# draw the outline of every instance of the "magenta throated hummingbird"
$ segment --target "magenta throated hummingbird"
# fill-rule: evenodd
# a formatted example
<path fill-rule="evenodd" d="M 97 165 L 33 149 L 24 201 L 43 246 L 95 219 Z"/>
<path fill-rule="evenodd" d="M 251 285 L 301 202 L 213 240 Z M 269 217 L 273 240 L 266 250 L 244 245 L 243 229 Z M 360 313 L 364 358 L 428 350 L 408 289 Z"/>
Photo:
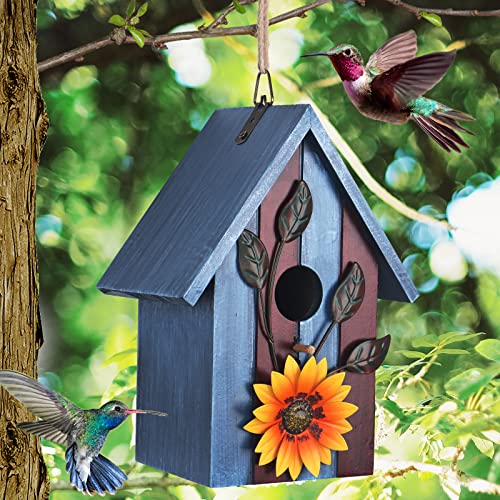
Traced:
<path fill-rule="evenodd" d="M 84 410 L 56 392 L 50 390 L 35 380 L 17 371 L 0 370 L 0 384 L 41 420 L 18 423 L 18 428 L 62 445 L 66 446 L 66 469 L 70 476 L 70 482 L 81 492 L 92 495 L 96 493 L 102 496 L 106 493 L 114 494 L 127 477 L 118 467 L 99 453 L 107 437 L 108 432 L 121 424 L 130 414 L 145 413 L 167 417 L 166 413 L 148 410 L 130 409 L 122 402 L 114 400 L 107 402 L 98 409 Z"/>
<path fill-rule="evenodd" d="M 443 77 L 455 58 L 455 51 L 438 52 L 416 57 L 417 43 L 415 32 L 411 30 L 391 38 L 373 53 L 365 66 L 359 52 L 354 46 L 346 44 L 339 45 L 326 52 L 307 54 L 303 56 L 328 56 L 340 77 L 347 94 L 352 102 L 363 115 L 376 120 L 398 124 L 403 124 L 412 119 L 438 144 L 448 152 L 452 150 L 460 152 L 460 146 L 469 147 L 456 132 L 473 133 L 458 124 L 456 120 L 473 121 L 473 117 L 465 113 L 453 109 L 434 100 L 424 97 L 423 94 L 432 89 Z"/>

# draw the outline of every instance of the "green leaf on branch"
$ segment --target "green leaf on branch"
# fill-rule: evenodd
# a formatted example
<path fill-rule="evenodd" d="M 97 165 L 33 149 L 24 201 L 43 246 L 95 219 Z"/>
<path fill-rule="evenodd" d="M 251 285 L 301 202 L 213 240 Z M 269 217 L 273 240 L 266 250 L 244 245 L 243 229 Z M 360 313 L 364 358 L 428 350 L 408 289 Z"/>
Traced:
<path fill-rule="evenodd" d="M 454 349 L 444 348 L 446 349 L 442 349 L 438 352 L 441 354 L 452 354 L 456 355 L 465 354 L 470 354 L 470 352 L 466 350 L 460 349 Z"/>
<path fill-rule="evenodd" d="M 436 14 L 429 13 L 422 11 L 418 13 L 420 14 L 419 15 L 433 25 L 438 27 L 442 27 L 442 20 L 440 16 Z"/>
<path fill-rule="evenodd" d="M 147 12 L 148 8 L 148 3 L 146 2 L 147 3 L 143 3 L 139 8 L 136 14 L 137 17 L 141 17 Z"/>
<path fill-rule="evenodd" d="M 267 251 L 263 243 L 258 236 L 248 230 L 244 230 L 238 240 L 238 263 L 240 272 L 245 282 L 253 288 L 262 289 L 267 281 L 269 270 L 269 259 Z"/>
<path fill-rule="evenodd" d="M 108 23 L 120 27 L 125 26 L 126 22 L 124 18 L 120 15 L 114 14 L 116 15 L 112 15 L 108 20 Z"/>
<path fill-rule="evenodd" d="M 240 13 L 245 13 L 246 10 L 244 6 L 240 4 L 241 3 L 237 0 L 233 0 L 233 4 L 236 11 Z"/>
<path fill-rule="evenodd" d="M 129 26 L 128 29 L 129 32 L 132 36 L 140 48 L 143 48 L 145 43 L 145 38 L 142 32 L 139 30 L 133 27 Z"/>
<path fill-rule="evenodd" d="M 143 29 L 139 29 L 139 30 L 145 37 L 150 38 L 154 38 L 154 35 L 153 35 L 149 32 L 148 31 Z"/>
<path fill-rule="evenodd" d="M 139 17 L 135 16 L 134 16 L 130 19 L 129 24 L 133 26 L 137 25 L 140 21 Z"/>
<path fill-rule="evenodd" d="M 136 9 L 136 0 L 131 0 L 127 8 L 126 14 L 129 19 L 134 13 Z"/>
<path fill-rule="evenodd" d="M 481 332 L 477 333 L 466 333 L 458 331 L 449 332 L 439 335 L 439 343 L 442 347 L 453 343 L 460 342 L 471 339 L 485 334 Z"/>
<path fill-rule="evenodd" d="M 428 354 L 419 351 L 405 350 L 399 350 L 395 352 L 401 354 L 410 359 L 421 359 L 425 358 Z"/>
<path fill-rule="evenodd" d="M 488 359 L 493 361 L 500 362 L 500 340 L 494 339 L 487 339 L 482 341 L 477 345 L 475 346 L 475 350 L 484 357 Z"/>
<path fill-rule="evenodd" d="M 453 395 L 464 401 L 470 396 L 486 385 L 500 373 L 500 366 L 494 366 L 484 370 L 477 368 L 472 368 L 460 373 L 451 379 L 445 384 L 445 388 L 448 393 Z"/>
<path fill-rule="evenodd" d="M 429 334 L 417 338 L 412 341 L 412 346 L 417 348 L 424 347 L 435 347 L 438 345 L 439 341 L 438 336 L 434 334 Z"/>

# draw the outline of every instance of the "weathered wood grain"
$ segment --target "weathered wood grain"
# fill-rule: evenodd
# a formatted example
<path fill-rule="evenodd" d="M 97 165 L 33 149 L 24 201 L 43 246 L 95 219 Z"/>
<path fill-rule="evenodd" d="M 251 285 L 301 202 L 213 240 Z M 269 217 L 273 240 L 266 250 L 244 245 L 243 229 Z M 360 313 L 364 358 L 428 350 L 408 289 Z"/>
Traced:
<path fill-rule="evenodd" d="M 308 185 L 311 191 L 313 199 L 313 213 L 310 223 L 301 238 L 301 264 L 309 267 L 317 273 L 322 283 L 323 291 L 323 299 L 319 310 L 309 319 L 300 324 L 300 339 L 302 343 L 317 345 L 333 318 L 331 305 L 334 292 L 339 279 L 341 258 L 342 218 L 341 189 L 331 172 L 329 163 L 325 163 L 324 156 L 319 154 L 319 146 L 312 135 L 308 134 L 304 142 L 303 151 L 303 169 L 302 178 Z M 318 360 L 326 356 L 330 370 L 338 365 L 339 346 L 338 327 L 335 327 L 320 353 Z M 331 466 L 322 465 L 319 478 L 336 477 L 336 453 L 333 453 Z M 314 477 L 304 468 L 298 480 L 310 479 Z M 306 355 L 301 355 L 302 360 L 308 359 Z"/>
<path fill-rule="evenodd" d="M 259 215 L 259 235 L 268 250 L 271 256 L 279 239 L 276 223 L 277 216 L 281 208 L 288 199 L 295 185 L 296 181 L 300 179 L 300 150 L 296 150 L 272 188 L 267 195 L 261 205 Z M 271 312 L 272 324 L 279 367 L 282 372 L 287 355 L 292 353 L 293 342 L 297 332 L 297 323 L 289 320 L 282 316 L 276 305 L 273 292 Z M 258 327 L 255 382 L 270 384 L 270 375 L 273 368 L 267 343 L 259 323 Z M 276 284 L 283 271 L 299 263 L 299 239 L 285 244 L 276 273 Z M 291 480 L 287 473 L 277 478 L 275 472 L 275 461 L 265 466 L 255 465 L 254 480 L 256 484 L 279 482 Z M 263 292 L 267 293 L 267 285 Z"/>
<path fill-rule="evenodd" d="M 342 273 L 352 261 L 358 262 L 362 269 L 365 277 L 365 295 L 362 305 L 355 315 L 340 325 L 340 364 L 345 361 L 353 346 L 364 340 L 376 337 L 377 327 L 377 308 L 378 266 L 370 243 L 365 236 L 365 232 L 349 201 L 347 201 L 343 212 L 342 263 Z M 359 409 L 353 416 L 348 418 L 354 430 L 344 435 L 349 448 L 348 451 L 337 452 L 337 473 L 339 477 L 373 474 L 374 446 L 375 379 L 374 373 L 368 375 L 355 373 L 346 373 L 345 384 L 353 386 L 346 400 L 357 405 Z"/>
<path fill-rule="evenodd" d="M 255 374 L 256 322 L 256 292 L 246 284 L 239 274 L 237 260 L 237 246 L 234 245 L 215 276 L 213 371 L 211 437 L 211 484 L 218 487 L 251 484 L 253 479 L 255 437 L 244 430 L 243 426 L 252 419 L 252 412 L 256 405 L 254 392 L 252 386 Z M 246 228 L 255 233 L 258 231 L 257 213 Z"/>

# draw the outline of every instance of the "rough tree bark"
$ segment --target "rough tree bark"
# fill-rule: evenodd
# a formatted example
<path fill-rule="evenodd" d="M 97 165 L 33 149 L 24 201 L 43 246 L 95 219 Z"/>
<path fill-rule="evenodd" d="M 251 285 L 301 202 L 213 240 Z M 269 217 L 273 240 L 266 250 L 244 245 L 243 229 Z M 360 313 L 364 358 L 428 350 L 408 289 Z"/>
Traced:
<path fill-rule="evenodd" d="M 0 0 L 0 331 L 1 349 L 0 368 L 18 370 L 35 377 L 37 354 L 42 341 L 38 299 L 38 278 L 35 241 L 35 201 L 36 175 L 41 149 L 48 129 L 48 121 L 41 95 L 36 62 L 36 2 L 32 0 Z M 39 441 L 16 428 L 15 422 L 34 418 L 2 389 L 0 400 L 0 498 L 8 500 L 26 499 L 31 500 L 48 498 L 49 484 Z"/>

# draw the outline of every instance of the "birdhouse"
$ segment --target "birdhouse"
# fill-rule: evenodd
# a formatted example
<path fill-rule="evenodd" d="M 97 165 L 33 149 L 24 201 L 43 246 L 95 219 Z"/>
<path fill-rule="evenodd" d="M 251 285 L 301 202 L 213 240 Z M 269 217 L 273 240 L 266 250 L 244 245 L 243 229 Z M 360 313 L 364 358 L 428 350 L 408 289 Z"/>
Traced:
<path fill-rule="evenodd" d="M 140 462 L 212 487 L 290 481 L 288 472 L 277 478 L 272 464 L 258 466 L 254 452 L 256 437 L 243 430 L 257 404 L 251 387 L 254 382 L 269 383 L 273 364 L 260 315 L 259 297 L 268 296 L 268 315 L 273 324 L 276 359 L 281 371 L 287 354 L 303 359 L 308 355 L 292 351 L 295 344 L 316 345 L 328 325 L 333 325 L 319 357 L 326 356 L 330 370 L 341 364 L 354 345 L 376 337 L 377 299 L 411 302 L 419 295 L 407 273 L 310 105 L 270 106 L 243 145 L 234 140 L 251 112 L 249 108 L 216 110 L 100 280 L 98 287 L 104 293 L 139 299 L 137 406 L 169 412 L 169 418 L 137 417 L 136 458 Z M 320 478 L 371 474 L 373 469 L 375 386 L 374 374 L 348 372 L 345 381 L 353 387 L 348 400 L 360 408 L 349 420 L 353 428 L 345 437 L 349 450 L 334 452 L 331 464 L 321 466 Z M 238 247 L 243 233 L 255 237 L 269 252 L 281 246 L 274 274 L 275 288 L 268 294 L 265 286 L 250 287 L 242 269 Z M 341 279 L 354 261 L 363 272 L 364 298 L 356 314 L 342 322 L 332 323 L 332 300 Z M 283 220 L 276 220 L 286 207 L 299 226 L 304 219 L 289 202 L 294 193 L 300 203 L 309 201 L 306 209 L 307 229 L 280 245 Z M 314 478 L 305 468 L 297 479 Z M 265 258 L 257 255 L 256 263 Z"/>

